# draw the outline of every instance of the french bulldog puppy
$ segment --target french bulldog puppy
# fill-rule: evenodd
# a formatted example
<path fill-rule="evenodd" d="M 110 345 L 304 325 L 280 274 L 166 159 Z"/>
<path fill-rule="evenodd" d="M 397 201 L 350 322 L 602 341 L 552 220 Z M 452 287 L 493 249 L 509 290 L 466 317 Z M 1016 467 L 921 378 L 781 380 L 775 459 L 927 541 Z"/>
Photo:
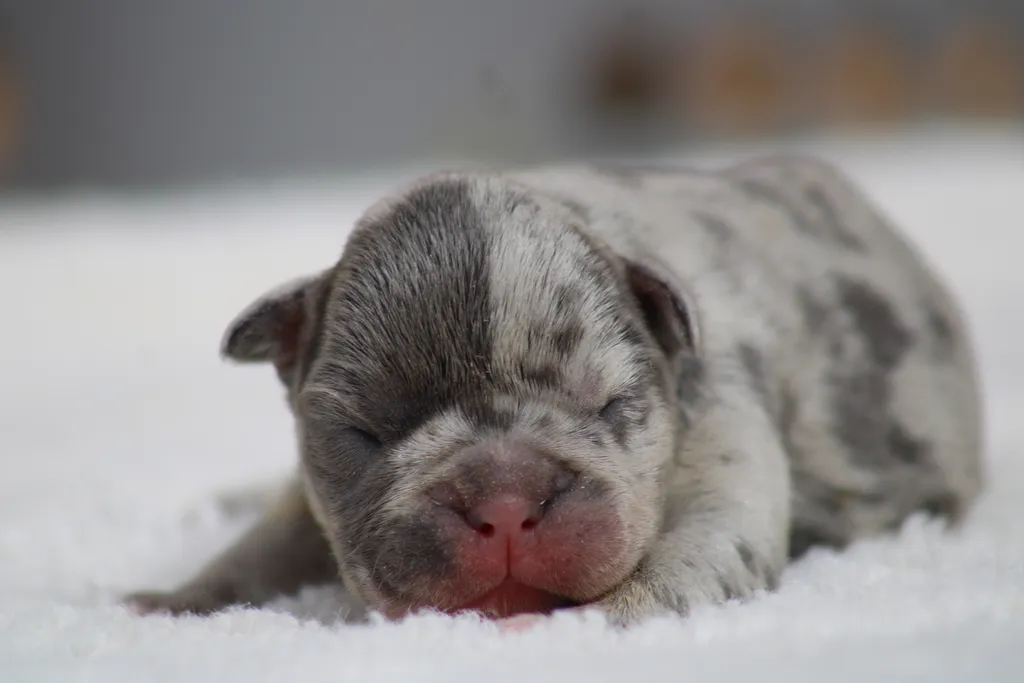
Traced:
<path fill-rule="evenodd" d="M 334 266 L 262 295 L 227 328 L 222 354 L 235 361 L 274 365 L 296 423 L 300 456 L 296 476 L 259 524 L 197 576 L 170 593 L 139 593 L 129 598 L 140 610 L 206 613 L 237 604 L 259 605 L 308 584 L 339 579 L 368 609 L 396 619 L 416 610 L 478 611 L 499 619 L 572 607 L 597 608 L 618 625 L 775 589 L 788 562 L 818 544 L 835 548 L 892 529 L 917 510 L 958 523 L 983 488 L 981 404 L 971 341 L 958 305 L 922 256 L 844 174 L 821 160 L 796 156 L 763 156 L 717 170 L 572 165 L 509 172 L 433 174 L 368 208 Z"/>

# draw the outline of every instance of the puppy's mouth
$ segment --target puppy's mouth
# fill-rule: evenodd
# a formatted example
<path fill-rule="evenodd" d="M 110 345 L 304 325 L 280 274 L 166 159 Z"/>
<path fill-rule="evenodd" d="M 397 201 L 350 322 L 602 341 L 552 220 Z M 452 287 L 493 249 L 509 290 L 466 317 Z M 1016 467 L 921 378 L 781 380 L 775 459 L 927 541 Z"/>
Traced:
<path fill-rule="evenodd" d="M 525 584 L 512 578 L 508 577 L 499 585 L 460 607 L 446 611 L 452 614 L 474 611 L 491 618 L 499 619 L 529 613 L 549 614 L 557 609 L 574 606 L 575 602 L 549 592 Z"/>

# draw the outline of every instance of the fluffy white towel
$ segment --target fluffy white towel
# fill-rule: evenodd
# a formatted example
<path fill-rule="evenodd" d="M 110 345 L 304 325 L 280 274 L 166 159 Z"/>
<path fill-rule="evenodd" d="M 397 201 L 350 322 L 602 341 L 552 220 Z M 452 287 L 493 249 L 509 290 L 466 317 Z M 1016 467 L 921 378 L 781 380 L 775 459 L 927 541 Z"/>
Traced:
<path fill-rule="evenodd" d="M 1024 144 L 1018 134 L 936 134 L 895 141 L 821 141 L 811 147 L 848 167 L 951 277 L 976 326 L 987 385 L 991 446 L 990 489 L 963 531 L 953 535 L 922 519 L 911 520 L 899 535 L 858 544 L 842 554 L 816 553 L 787 572 L 779 593 L 615 633 L 598 621 L 559 617 L 527 633 L 501 636 L 491 624 L 426 615 L 399 624 L 343 625 L 343 598 L 322 588 L 262 610 L 238 611 L 205 619 L 132 616 L 116 604 L 118 595 L 131 589 L 170 586 L 193 571 L 242 529 L 252 516 L 216 507 L 217 494 L 286 473 L 293 458 L 290 424 L 270 369 L 222 366 L 215 353 L 223 325 L 264 288 L 333 261 L 353 217 L 388 180 L 297 183 L 149 197 L 96 195 L 0 201 L 0 681 L 183 681 L 412 682 L 781 680 L 786 681 L 1024 681 L 1024 239 Z"/>

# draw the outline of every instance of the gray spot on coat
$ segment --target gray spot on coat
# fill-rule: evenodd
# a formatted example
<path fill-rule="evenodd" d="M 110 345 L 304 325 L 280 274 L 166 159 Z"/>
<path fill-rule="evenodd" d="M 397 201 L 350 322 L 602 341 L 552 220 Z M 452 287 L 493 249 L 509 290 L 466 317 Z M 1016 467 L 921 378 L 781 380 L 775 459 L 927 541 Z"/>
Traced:
<path fill-rule="evenodd" d="M 808 215 L 800 201 L 795 198 L 788 197 L 781 189 L 766 181 L 753 178 L 740 178 L 735 181 L 736 187 L 744 194 L 769 206 L 786 215 L 795 229 L 812 238 L 829 242 L 851 250 L 864 251 L 864 246 L 860 240 L 843 225 L 841 218 L 825 194 L 818 188 L 809 188 L 805 191 L 803 202 L 807 207 L 814 209 L 816 216 Z"/>

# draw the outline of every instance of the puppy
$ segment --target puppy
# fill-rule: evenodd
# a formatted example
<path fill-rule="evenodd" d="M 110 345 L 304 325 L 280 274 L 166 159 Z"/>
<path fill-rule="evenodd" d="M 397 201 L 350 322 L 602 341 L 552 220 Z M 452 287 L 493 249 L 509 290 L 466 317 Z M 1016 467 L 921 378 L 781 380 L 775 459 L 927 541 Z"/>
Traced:
<path fill-rule="evenodd" d="M 764 157 L 715 171 L 628 167 L 559 166 L 507 173 L 435 174 L 372 206 L 357 223 L 337 264 L 272 291 L 243 311 L 226 332 L 222 353 L 236 362 L 271 362 L 285 388 L 296 425 L 300 457 L 296 476 L 260 523 L 192 580 L 170 593 L 140 593 L 129 598 L 140 610 L 207 613 L 235 604 L 259 605 L 311 583 L 339 579 L 366 607 L 395 619 L 417 610 L 478 611 L 499 618 L 571 607 L 599 608 L 617 625 L 775 589 L 788 562 L 816 545 L 840 548 L 857 539 L 894 529 L 917 510 L 959 522 L 983 487 L 981 408 L 971 341 L 956 303 L 931 268 L 850 180 L 826 163 L 807 157 Z"/>

